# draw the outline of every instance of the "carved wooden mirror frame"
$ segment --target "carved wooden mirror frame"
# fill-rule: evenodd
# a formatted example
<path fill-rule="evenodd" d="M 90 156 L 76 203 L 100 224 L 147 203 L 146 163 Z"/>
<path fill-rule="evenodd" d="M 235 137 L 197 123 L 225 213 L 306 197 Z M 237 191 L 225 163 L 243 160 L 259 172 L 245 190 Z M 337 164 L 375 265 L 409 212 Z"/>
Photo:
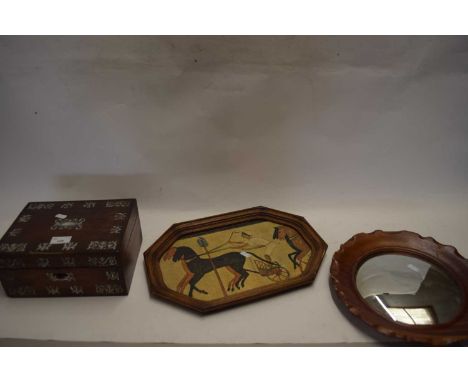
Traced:
<path fill-rule="evenodd" d="M 255 207 L 247 209 L 185 222 L 172 225 L 153 245 L 144 252 L 146 270 L 149 288 L 152 295 L 203 313 L 209 312 L 256 300 L 294 288 L 310 284 L 314 280 L 326 251 L 327 245 L 307 221 L 303 217 L 263 207 Z M 311 257 L 298 276 L 290 277 L 286 279 L 277 280 L 269 285 L 259 287 L 240 293 L 233 293 L 234 288 L 226 295 L 226 288 L 221 288 L 225 294 L 223 298 L 206 301 L 190 297 L 185 286 L 182 291 L 172 289 L 165 284 L 161 264 L 169 263 L 168 259 L 179 262 L 180 254 L 177 254 L 178 247 L 173 245 L 180 240 L 192 239 L 197 236 L 199 245 L 208 245 L 209 239 L 204 243 L 204 239 L 199 236 L 209 235 L 214 233 L 261 222 L 271 223 L 275 225 L 292 228 L 308 247 L 313 250 Z M 268 266 L 273 267 L 273 271 L 280 271 L 283 266 L 269 258 L 264 260 L 268 270 Z M 199 248 L 195 256 L 199 257 L 204 256 L 203 250 Z M 220 284 L 222 284 L 216 269 L 216 275 Z M 198 291 L 194 296 L 200 296 Z M 211 258 L 210 260 L 214 269 L 214 265 Z M 276 227 L 273 232 L 277 234 Z M 256 259 L 261 258 L 255 255 Z M 175 253 L 170 252 L 175 249 Z M 193 261 L 194 257 L 188 261 Z"/>
<path fill-rule="evenodd" d="M 406 231 L 394 232 L 385 232 L 380 230 L 370 233 L 361 233 L 354 236 L 340 247 L 333 257 L 330 272 L 331 283 L 337 295 L 351 313 L 382 334 L 399 338 L 406 341 L 438 345 L 444 345 L 468 339 L 468 311 L 467 307 L 468 285 L 468 260 L 461 256 L 453 246 L 441 244 L 429 237 L 423 237 L 415 233 Z M 372 257 L 390 253 L 400 254 L 415 257 L 440 267 L 458 284 L 462 295 L 462 303 L 458 314 L 449 322 L 443 324 L 429 325 L 412 325 L 391 321 L 371 308 L 363 298 L 357 289 L 356 276 L 361 265 Z"/>

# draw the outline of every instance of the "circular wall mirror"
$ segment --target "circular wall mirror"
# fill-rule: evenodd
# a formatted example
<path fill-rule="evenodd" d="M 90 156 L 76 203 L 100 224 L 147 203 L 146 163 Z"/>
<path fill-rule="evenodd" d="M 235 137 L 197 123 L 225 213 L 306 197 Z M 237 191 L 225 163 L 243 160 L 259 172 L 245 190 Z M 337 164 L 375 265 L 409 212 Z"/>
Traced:
<path fill-rule="evenodd" d="M 331 280 L 338 297 L 342 300 L 352 313 L 383 334 L 395 336 L 410 341 L 423 342 L 439 345 L 468 339 L 468 314 L 466 306 L 466 296 L 468 296 L 468 261 L 460 255 L 454 247 L 443 245 L 430 238 L 424 238 L 417 234 L 405 231 L 399 232 L 390 232 L 376 231 L 368 234 L 358 234 L 344 244 L 334 256 L 331 268 Z"/>
<path fill-rule="evenodd" d="M 399 323 L 411 325 L 425 325 L 444 324 L 454 319 L 460 311 L 462 304 L 462 291 L 453 279 L 441 268 L 424 260 L 411 256 L 399 254 L 383 254 L 371 258 L 365 261 L 358 270 L 356 277 L 356 284 L 359 294 L 370 307 L 385 317 Z"/>

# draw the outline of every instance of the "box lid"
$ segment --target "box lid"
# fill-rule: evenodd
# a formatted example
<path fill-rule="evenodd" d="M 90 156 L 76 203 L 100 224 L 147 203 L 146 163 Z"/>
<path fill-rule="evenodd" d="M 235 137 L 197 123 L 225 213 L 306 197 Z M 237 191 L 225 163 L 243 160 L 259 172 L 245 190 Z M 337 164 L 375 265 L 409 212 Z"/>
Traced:
<path fill-rule="evenodd" d="M 28 203 L 5 234 L 0 241 L 0 269 L 34 268 L 100 266 L 114 266 L 119 265 L 119 256 L 129 238 L 137 214 L 135 199 L 120 199 L 116 200 L 99 200 L 40 202 L 32 202 Z"/>

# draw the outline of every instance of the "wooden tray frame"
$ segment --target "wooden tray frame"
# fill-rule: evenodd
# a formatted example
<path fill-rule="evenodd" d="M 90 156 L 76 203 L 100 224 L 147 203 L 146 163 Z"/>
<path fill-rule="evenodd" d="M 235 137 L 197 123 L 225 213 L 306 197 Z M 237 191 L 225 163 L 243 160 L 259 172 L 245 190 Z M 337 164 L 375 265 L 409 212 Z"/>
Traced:
<path fill-rule="evenodd" d="M 354 236 L 340 247 L 334 255 L 330 270 L 331 283 L 337 295 L 351 313 L 382 334 L 399 338 L 406 341 L 440 346 L 468 339 L 468 312 L 467 307 L 468 285 L 468 260 L 461 256 L 453 246 L 444 245 L 429 237 L 423 237 L 416 233 L 407 231 L 389 232 L 378 230 L 371 233 L 361 233 Z M 448 323 L 433 325 L 412 325 L 390 321 L 382 315 L 373 310 L 364 300 L 358 291 L 355 276 L 360 266 L 367 260 L 377 255 L 390 252 L 413 256 L 438 266 L 448 273 L 461 288 L 463 302 L 459 314 Z"/>
<path fill-rule="evenodd" d="M 264 207 L 256 207 L 185 222 L 174 224 L 152 245 L 144 252 L 145 266 L 149 288 L 152 295 L 191 309 L 201 313 L 211 312 L 231 307 L 237 305 L 257 300 L 295 288 L 311 284 L 314 280 L 327 249 L 327 245 L 324 241 L 306 220 L 304 217 L 291 214 Z M 279 285 L 274 284 L 250 290 L 240 294 L 235 294 L 218 300 L 208 301 L 197 300 L 168 289 L 163 283 L 159 268 L 155 265 L 174 242 L 184 236 L 200 233 L 245 223 L 254 222 L 261 220 L 265 220 L 289 226 L 298 232 L 310 247 L 315 249 L 316 253 L 313 261 L 309 262 L 304 272 L 301 276 L 283 282 Z"/>

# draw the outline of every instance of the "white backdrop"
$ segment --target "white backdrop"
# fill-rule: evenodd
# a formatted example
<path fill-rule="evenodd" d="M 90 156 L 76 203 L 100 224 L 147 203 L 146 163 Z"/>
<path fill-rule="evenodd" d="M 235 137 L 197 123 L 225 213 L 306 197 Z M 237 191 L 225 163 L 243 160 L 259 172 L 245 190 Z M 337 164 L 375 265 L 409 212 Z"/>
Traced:
<path fill-rule="evenodd" d="M 468 252 L 468 174 L 468 38 L 449 37 L 437 38 L 427 37 L 163 37 L 1 37 L 0 42 L 0 229 L 3 233 L 27 201 L 136 197 L 139 204 L 144 238 L 141 253 L 172 223 L 260 204 L 305 216 L 330 246 L 315 282 L 311 287 L 227 311 L 202 317 L 149 297 L 141 254 L 129 297 L 66 299 L 9 299 L 0 291 L 0 338 L 161 343 L 303 343 L 307 344 L 370 343 L 374 339 L 348 322 L 331 299 L 328 283 L 329 266 L 334 251 L 355 233 L 377 229 L 408 229 L 457 247 L 465 257 Z"/>

